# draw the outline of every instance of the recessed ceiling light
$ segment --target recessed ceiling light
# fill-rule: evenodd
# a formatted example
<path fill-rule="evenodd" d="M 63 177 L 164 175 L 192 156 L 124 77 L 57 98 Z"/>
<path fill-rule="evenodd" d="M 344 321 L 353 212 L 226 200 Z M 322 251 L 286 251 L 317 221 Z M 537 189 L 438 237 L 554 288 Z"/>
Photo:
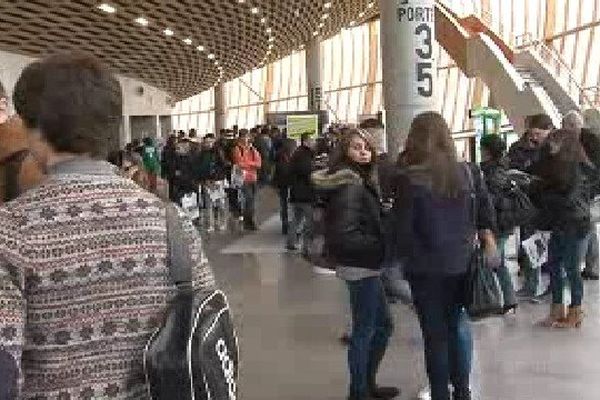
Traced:
<path fill-rule="evenodd" d="M 140 17 L 134 20 L 137 24 L 144 26 L 148 26 L 149 23 L 148 20 L 142 17 Z"/>
<path fill-rule="evenodd" d="M 325 27 L 324 26 L 324 23 L 322 22 L 320 23 L 319 23 L 318 27 L 321 28 Z"/>
<path fill-rule="evenodd" d="M 362 12 L 358 14 L 359 18 L 362 18 L 366 15 L 364 14 L 366 13 Z"/>
<path fill-rule="evenodd" d="M 201 52 L 205 50 L 204 46 L 200 45 L 196 47 L 197 50 Z"/>
<path fill-rule="evenodd" d="M 260 10 L 259 9 L 258 7 L 254 7 L 251 9 L 251 13 L 254 14 L 258 14 Z"/>
<path fill-rule="evenodd" d="M 110 5 L 110 4 L 105 3 L 101 3 L 97 8 L 104 12 L 109 13 L 114 13 L 116 12 L 116 8 L 115 7 Z"/>
<path fill-rule="evenodd" d="M 216 58 L 215 54 L 211 53 L 207 55 L 208 59 L 212 60 Z"/>
<path fill-rule="evenodd" d="M 275 46 L 273 44 L 269 44 L 268 49 L 271 49 Z"/>
<path fill-rule="evenodd" d="M 324 4 L 324 8 L 328 9 L 332 7 L 332 3 L 331 2 L 327 2 Z"/>
<path fill-rule="evenodd" d="M 328 19 L 329 18 L 329 14 L 327 13 L 326 13 L 322 15 L 321 19 L 324 20 Z"/>
<path fill-rule="evenodd" d="M 275 41 L 275 37 L 271 36 L 272 37 L 269 37 L 268 41 L 271 42 Z"/>
<path fill-rule="evenodd" d="M 188 45 L 191 45 L 192 43 L 192 39 L 188 38 L 187 38 L 183 40 L 184 43 Z"/>
<path fill-rule="evenodd" d="M 313 37 L 314 35 L 315 37 L 319 35 L 319 32 L 318 31 L 314 31 L 313 33 Z"/>
<path fill-rule="evenodd" d="M 351 21 L 349 24 L 350 27 L 352 27 L 356 25 L 356 22 L 355 21 Z"/>
<path fill-rule="evenodd" d="M 173 36 L 174 34 L 174 33 L 171 29 L 167 28 L 162 32 L 167 36 Z"/>
<path fill-rule="evenodd" d="M 304 43 L 303 45 L 302 43 L 299 47 L 300 49 L 304 49 L 305 47 Z"/>
<path fill-rule="evenodd" d="M 268 33 L 268 34 L 272 33 L 272 27 L 271 29 L 270 27 L 266 29 L 266 33 Z"/>
<path fill-rule="evenodd" d="M 375 3 L 374 2 L 370 2 L 367 7 L 370 9 L 374 7 L 375 5 Z"/>
<path fill-rule="evenodd" d="M 264 16 L 263 18 L 261 18 L 260 22 L 263 24 L 265 24 L 267 20 Z"/>
<path fill-rule="evenodd" d="M 238 0 L 238 3 L 243 4 L 241 3 L 245 3 L 245 0 Z"/>

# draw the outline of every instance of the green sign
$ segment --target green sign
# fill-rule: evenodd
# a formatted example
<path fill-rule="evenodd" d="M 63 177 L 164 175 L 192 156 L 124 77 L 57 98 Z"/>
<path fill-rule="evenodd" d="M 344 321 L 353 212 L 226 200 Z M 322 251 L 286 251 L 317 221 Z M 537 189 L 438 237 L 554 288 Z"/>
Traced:
<path fill-rule="evenodd" d="M 314 137 L 318 137 L 318 115 L 287 115 L 287 126 L 288 138 L 300 139 L 301 135 L 308 132 Z"/>

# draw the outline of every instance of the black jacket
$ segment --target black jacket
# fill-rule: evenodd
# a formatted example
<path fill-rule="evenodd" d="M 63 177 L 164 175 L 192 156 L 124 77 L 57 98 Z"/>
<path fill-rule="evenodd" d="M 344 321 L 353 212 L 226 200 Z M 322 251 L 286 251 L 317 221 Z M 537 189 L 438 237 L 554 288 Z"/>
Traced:
<path fill-rule="evenodd" d="M 381 206 L 378 189 L 376 185 L 363 178 L 360 173 L 350 167 L 345 167 L 332 172 L 325 170 L 313 173 L 313 181 L 317 190 L 322 194 L 328 191 L 325 215 L 325 244 L 329 255 L 337 265 L 377 270 L 381 269 L 384 255 L 384 238 L 381 217 Z"/>
<path fill-rule="evenodd" d="M 529 145 L 530 144 L 526 133 L 522 138 L 511 146 L 507 155 L 509 169 L 514 169 L 529 173 L 532 166 L 540 160 L 540 148 L 533 148 Z"/>
<path fill-rule="evenodd" d="M 531 198 L 539 210 L 537 228 L 543 230 L 562 231 L 583 237 L 590 230 L 590 194 L 586 171 L 591 167 L 580 163 L 560 161 L 546 157 L 532 167 L 532 172 L 541 179 L 531 187 Z"/>
<path fill-rule="evenodd" d="M 315 153 L 308 147 L 304 146 L 300 146 L 292 155 L 288 168 L 288 172 L 290 191 L 290 203 L 312 203 L 314 200 L 314 192 L 311 180 L 311 173 L 313 172 L 313 168 Z"/>

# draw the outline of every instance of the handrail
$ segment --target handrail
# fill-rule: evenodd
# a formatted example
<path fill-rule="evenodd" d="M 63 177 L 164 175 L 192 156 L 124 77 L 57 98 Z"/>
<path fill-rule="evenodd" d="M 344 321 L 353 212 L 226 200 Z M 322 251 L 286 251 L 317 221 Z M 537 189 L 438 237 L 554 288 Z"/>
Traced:
<path fill-rule="evenodd" d="M 538 54 L 549 66 L 555 72 L 555 76 L 560 80 L 570 96 L 577 100 L 580 106 L 593 107 L 598 106 L 598 99 L 592 100 L 587 94 L 588 89 L 583 87 L 576 78 L 572 70 L 563 59 L 559 52 L 553 47 L 547 45 L 543 41 L 533 39 L 533 35 L 529 32 L 516 37 L 517 43 L 522 42 L 517 48 L 526 49 L 528 48 L 536 50 Z"/>

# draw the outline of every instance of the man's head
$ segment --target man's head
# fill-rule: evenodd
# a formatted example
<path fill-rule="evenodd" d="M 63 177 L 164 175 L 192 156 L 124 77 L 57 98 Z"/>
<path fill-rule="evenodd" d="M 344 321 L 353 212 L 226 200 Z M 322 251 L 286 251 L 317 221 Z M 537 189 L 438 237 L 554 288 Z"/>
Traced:
<path fill-rule="evenodd" d="M 242 129 L 240 130 L 239 131 L 239 142 L 245 146 L 249 145 L 250 141 L 251 141 L 250 132 L 246 129 Z"/>
<path fill-rule="evenodd" d="M 304 132 L 306 133 L 301 134 L 301 145 L 307 147 L 311 149 L 314 149 L 315 145 L 315 141 L 313 138 L 313 134 L 309 132 Z"/>
<path fill-rule="evenodd" d="M 122 115 L 122 97 L 120 84 L 107 68 L 92 56 L 79 54 L 65 54 L 52 56 L 41 61 L 32 63 L 24 69 L 15 87 L 13 99 L 16 110 L 27 128 L 39 130 L 47 143 L 58 153 L 88 154 L 105 157 L 114 141 Z"/>
<path fill-rule="evenodd" d="M 0 83 L 0 125 L 5 123 L 8 119 L 8 97 L 3 86 L 1 82 Z"/>
<path fill-rule="evenodd" d="M 578 111 L 572 110 L 565 115 L 562 121 L 562 129 L 573 131 L 579 134 L 584 126 L 584 120 L 582 116 Z"/>
<path fill-rule="evenodd" d="M 483 161 L 497 161 L 501 160 L 504 155 L 506 149 L 506 145 L 504 141 L 500 135 L 492 134 L 484 135 L 481 139 L 480 144 L 482 152 L 482 157 Z"/>
<path fill-rule="evenodd" d="M 554 127 L 551 119 L 548 115 L 544 114 L 539 114 L 528 117 L 528 121 L 529 124 L 528 129 L 528 134 L 527 138 L 531 147 L 540 147 L 547 140 L 548 136 Z"/>
<path fill-rule="evenodd" d="M 211 133 L 209 133 L 205 135 L 202 142 L 202 145 L 204 149 L 211 149 L 214 147 L 215 143 L 215 136 Z"/>

